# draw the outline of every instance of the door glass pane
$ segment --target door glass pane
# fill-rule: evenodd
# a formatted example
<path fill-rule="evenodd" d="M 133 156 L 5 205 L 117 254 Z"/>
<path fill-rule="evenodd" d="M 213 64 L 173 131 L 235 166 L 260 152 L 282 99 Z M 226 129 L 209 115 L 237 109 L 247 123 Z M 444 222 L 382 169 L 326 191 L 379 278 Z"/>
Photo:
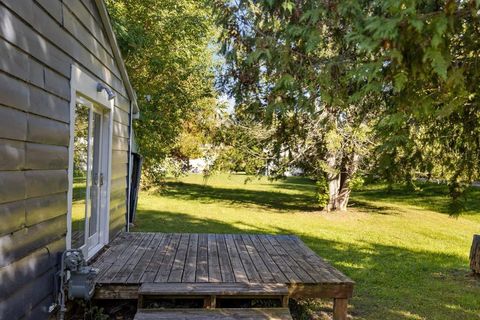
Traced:
<path fill-rule="evenodd" d="M 86 195 L 89 160 L 89 115 L 90 109 L 86 106 L 77 103 L 75 117 L 74 142 L 73 185 L 72 214 L 72 248 L 81 248 L 85 243 L 85 218 L 87 215 L 87 207 Z"/>
<path fill-rule="evenodd" d="M 93 155 L 92 160 L 92 182 L 90 191 L 91 205 L 91 213 L 89 223 L 89 235 L 90 237 L 96 234 L 98 230 L 99 223 L 98 218 L 99 220 L 100 191 L 101 185 L 103 182 L 101 176 L 100 168 L 101 152 L 101 128 L 102 116 L 94 111 L 92 122 L 92 138 L 91 142 L 93 147 L 92 149 Z"/>

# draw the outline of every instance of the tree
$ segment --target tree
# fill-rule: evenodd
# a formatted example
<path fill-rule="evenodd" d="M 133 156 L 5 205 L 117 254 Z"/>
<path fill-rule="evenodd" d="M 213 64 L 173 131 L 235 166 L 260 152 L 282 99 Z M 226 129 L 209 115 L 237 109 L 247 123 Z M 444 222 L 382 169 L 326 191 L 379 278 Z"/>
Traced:
<path fill-rule="evenodd" d="M 386 107 L 376 129 L 378 136 L 382 143 L 377 150 L 380 170 L 393 182 L 399 178 L 412 182 L 417 171 L 448 181 L 453 213 L 462 209 L 461 198 L 473 181 L 479 178 L 480 158 L 480 89 L 478 85 L 480 78 L 480 40 L 478 36 L 480 32 L 480 1 L 372 1 L 366 2 L 346 1 L 339 10 L 352 21 L 349 37 L 350 41 L 359 45 L 361 54 L 368 58 L 364 65 L 372 70 L 369 80 L 363 87 L 367 90 L 371 87 L 384 96 Z"/>
<path fill-rule="evenodd" d="M 138 95 L 142 118 L 134 122 L 136 135 L 144 160 L 144 176 L 143 183 L 154 184 L 161 182 L 165 172 L 162 167 L 162 161 L 168 156 L 191 152 L 179 149 L 178 138 L 186 139 L 187 131 L 193 128 L 201 135 L 205 133 L 203 125 L 197 123 L 197 119 L 207 119 L 215 108 L 217 95 L 214 85 L 214 54 L 215 48 L 211 45 L 215 30 L 210 8 L 202 1 L 192 0 L 106 0 L 119 44 L 133 85 Z M 202 140 L 196 136 L 191 139 Z"/>
<path fill-rule="evenodd" d="M 341 196 L 349 194 L 348 182 L 355 173 L 361 161 L 370 150 L 369 146 L 374 146 L 375 172 L 391 182 L 405 181 L 413 187 L 418 172 L 448 179 L 453 211 L 461 209 L 461 199 L 471 182 L 479 177 L 480 157 L 479 105 L 480 93 L 479 79 L 480 75 L 479 1 L 399 1 L 395 0 L 369 1 L 363 0 L 329 1 L 306 0 L 228 1 L 216 0 L 215 5 L 220 14 L 218 22 L 224 29 L 222 36 L 223 50 L 228 66 L 226 70 L 224 86 L 240 103 L 236 111 L 275 129 L 277 139 L 272 155 L 277 163 L 286 156 L 303 165 L 320 180 L 324 176 L 329 184 L 330 208 L 344 209 L 346 204 Z"/>
<path fill-rule="evenodd" d="M 370 105 L 381 102 L 374 95 L 356 96 L 359 86 L 351 73 L 360 61 L 357 52 L 357 47 L 343 37 L 349 26 L 332 11 L 319 1 L 219 1 L 214 2 L 218 13 L 218 23 L 223 26 L 222 41 L 222 53 L 227 61 L 223 76 L 223 87 L 237 102 L 236 121 L 248 126 L 266 126 L 270 135 L 263 138 L 262 156 L 266 158 L 264 162 L 272 167 L 277 175 L 294 166 L 303 168 L 309 175 L 328 184 L 329 195 L 327 203 L 322 204 L 329 210 L 346 210 L 350 193 L 350 182 L 357 173 L 363 157 L 367 154 L 369 142 L 368 136 L 375 111 Z"/>

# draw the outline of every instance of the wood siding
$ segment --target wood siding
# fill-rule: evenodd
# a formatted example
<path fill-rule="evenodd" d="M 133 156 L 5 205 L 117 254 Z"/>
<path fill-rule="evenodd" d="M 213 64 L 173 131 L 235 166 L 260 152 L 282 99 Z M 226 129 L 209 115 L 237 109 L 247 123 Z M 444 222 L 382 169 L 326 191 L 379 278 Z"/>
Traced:
<path fill-rule="evenodd" d="M 117 95 L 115 101 L 112 149 L 112 181 L 110 217 L 110 238 L 114 236 L 125 227 L 129 140 L 130 102 L 97 8 L 93 0 L 0 0 L 0 220 L 0 319 L 46 319 L 48 306 L 53 302 L 54 274 L 58 267 L 58 256 L 65 248 L 67 224 L 68 156 L 70 122 L 70 86 L 71 66 L 76 65 L 89 75 L 113 88 Z"/>

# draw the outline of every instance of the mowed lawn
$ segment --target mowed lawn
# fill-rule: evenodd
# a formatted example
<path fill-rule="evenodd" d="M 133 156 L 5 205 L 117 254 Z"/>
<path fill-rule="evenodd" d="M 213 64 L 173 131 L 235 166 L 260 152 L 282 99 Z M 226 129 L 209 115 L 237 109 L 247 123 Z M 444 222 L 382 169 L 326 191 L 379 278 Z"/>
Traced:
<path fill-rule="evenodd" d="M 202 175 L 193 175 L 168 182 L 162 192 L 155 194 L 142 193 L 139 202 L 136 231 L 222 233 L 256 233 L 295 234 L 301 237 L 306 244 L 336 267 L 356 281 L 354 297 L 350 302 L 350 313 L 357 319 L 480 319 L 480 279 L 475 279 L 469 274 L 468 257 L 473 233 L 480 233 L 480 190 L 475 190 L 464 214 L 457 218 L 448 217 L 446 210 L 449 199 L 439 193 L 443 186 L 433 185 L 423 185 L 423 191 L 413 195 L 405 192 L 399 187 L 390 194 L 386 194 L 384 187 L 379 185 L 367 186 L 353 194 L 350 211 L 343 213 L 328 213 L 317 211 L 314 198 L 315 187 L 309 179 L 295 178 L 273 182 L 243 175 L 221 174 L 204 180 Z M 304 318 L 323 304 L 310 301 L 300 314 Z"/>

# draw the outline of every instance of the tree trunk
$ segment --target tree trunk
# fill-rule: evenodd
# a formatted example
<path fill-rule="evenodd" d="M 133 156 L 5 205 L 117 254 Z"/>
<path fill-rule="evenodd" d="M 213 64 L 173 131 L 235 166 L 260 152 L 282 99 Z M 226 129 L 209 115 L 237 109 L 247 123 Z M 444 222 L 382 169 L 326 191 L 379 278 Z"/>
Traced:
<path fill-rule="evenodd" d="M 336 209 L 342 211 L 346 211 L 348 204 L 351 191 L 350 181 L 357 171 L 360 157 L 357 153 L 353 153 L 348 155 L 344 160 L 342 167 L 342 171 L 340 175 L 339 186 L 338 192 L 336 200 Z"/>
<path fill-rule="evenodd" d="M 336 162 L 337 158 L 335 153 L 332 152 L 327 156 L 326 161 L 328 168 L 329 172 L 327 174 L 327 178 L 329 193 L 329 201 L 327 207 L 326 206 L 327 211 L 333 211 L 337 210 L 337 198 L 339 189 L 340 179 L 340 175 L 336 167 Z"/>
<path fill-rule="evenodd" d="M 470 253 L 470 267 L 472 271 L 476 274 L 480 274 L 480 235 L 474 235 Z"/>
<path fill-rule="evenodd" d="M 346 211 L 351 191 L 349 184 L 350 178 L 346 178 L 348 179 L 340 188 L 337 199 L 337 204 L 336 206 L 338 211 Z"/>
<path fill-rule="evenodd" d="M 333 211 L 337 210 L 337 200 L 338 196 L 340 175 L 338 174 L 328 174 L 327 177 L 328 181 L 329 195 L 329 202 L 327 206 L 327 211 Z"/>

